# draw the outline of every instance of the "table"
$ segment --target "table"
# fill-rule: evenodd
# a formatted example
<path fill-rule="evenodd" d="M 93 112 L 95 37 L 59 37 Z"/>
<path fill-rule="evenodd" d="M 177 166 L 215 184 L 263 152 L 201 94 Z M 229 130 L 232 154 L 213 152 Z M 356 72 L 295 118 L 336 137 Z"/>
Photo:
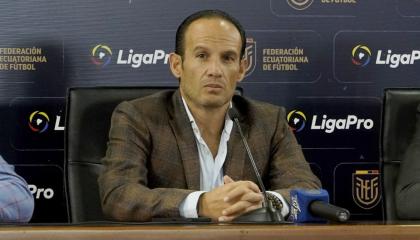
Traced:
<path fill-rule="evenodd" d="M 67 239 L 71 240 L 82 239 L 134 239 L 138 240 L 145 239 L 231 239 L 245 240 L 249 239 L 256 240 L 268 239 L 297 240 L 309 240 L 313 239 L 332 240 L 345 240 L 349 239 L 372 240 L 420 239 L 420 225 L 396 225 L 374 224 L 334 225 L 268 225 L 230 224 L 210 224 L 202 225 L 168 225 L 160 226 L 152 225 L 110 226 L 0 226 L 0 239 L 13 239 L 50 240 Z"/>

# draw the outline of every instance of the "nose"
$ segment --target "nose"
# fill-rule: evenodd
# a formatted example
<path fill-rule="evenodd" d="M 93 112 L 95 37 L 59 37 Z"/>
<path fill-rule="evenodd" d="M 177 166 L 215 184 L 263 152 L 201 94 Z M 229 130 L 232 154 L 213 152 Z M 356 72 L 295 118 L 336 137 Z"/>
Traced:
<path fill-rule="evenodd" d="M 218 78 L 222 76 L 221 64 L 219 60 L 217 59 L 213 59 L 209 62 L 208 66 L 207 73 L 209 77 Z"/>

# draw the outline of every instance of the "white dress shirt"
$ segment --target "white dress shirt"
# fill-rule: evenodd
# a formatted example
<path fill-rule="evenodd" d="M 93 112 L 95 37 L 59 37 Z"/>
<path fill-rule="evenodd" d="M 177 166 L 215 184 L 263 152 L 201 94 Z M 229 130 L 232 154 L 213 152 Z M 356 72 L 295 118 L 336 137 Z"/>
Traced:
<path fill-rule="evenodd" d="M 223 165 L 225 161 L 227 153 L 227 146 L 233 126 L 233 122 L 226 113 L 224 128 L 222 132 L 216 157 L 214 158 L 208 146 L 202 137 L 199 129 L 183 97 L 182 100 L 193 130 L 197 146 L 200 165 L 200 191 L 190 193 L 183 201 L 180 205 L 179 209 L 181 217 L 192 218 L 198 218 L 197 207 L 199 197 L 204 193 L 224 184 L 223 179 Z M 285 217 L 289 212 L 289 207 L 287 203 L 279 193 L 270 191 L 282 201 L 284 207 L 280 213 Z"/>

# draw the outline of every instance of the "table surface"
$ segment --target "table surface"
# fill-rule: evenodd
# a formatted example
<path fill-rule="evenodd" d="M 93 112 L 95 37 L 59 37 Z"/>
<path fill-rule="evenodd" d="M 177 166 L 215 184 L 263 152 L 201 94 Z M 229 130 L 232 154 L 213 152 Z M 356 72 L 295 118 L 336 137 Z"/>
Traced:
<path fill-rule="evenodd" d="M 311 240 L 309 239 L 336 240 L 358 239 L 365 240 L 376 239 L 380 240 L 397 239 L 402 239 L 406 240 L 415 239 L 420 239 L 420 225 L 406 224 L 394 224 L 390 225 L 380 224 L 357 224 L 335 225 L 326 224 L 324 225 L 262 225 L 240 224 L 201 224 L 197 225 L 163 225 L 159 226 L 153 225 L 105 226 L 0 226 L 0 239 L 32 239 L 30 240 L 69 239 L 140 239 L 239 239 L 243 240 L 250 239 L 256 240 L 265 239 L 278 239 Z"/>

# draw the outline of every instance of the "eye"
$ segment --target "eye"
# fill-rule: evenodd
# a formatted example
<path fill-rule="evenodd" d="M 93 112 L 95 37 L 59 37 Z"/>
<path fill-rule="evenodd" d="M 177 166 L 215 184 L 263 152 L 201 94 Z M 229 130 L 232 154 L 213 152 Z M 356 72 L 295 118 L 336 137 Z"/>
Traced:
<path fill-rule="evenodd" d="M 224 61 L 227 62 L 234 62 L 235 60 L 235 58 L 231 55 L 224 55 L 223 58 Z"/>
<path fill-rule="evenodd" d="M 202 59 L 206 59 L 207 55 L 204 53 L 198 53 L 196 56 L 197 58 Z"/>

